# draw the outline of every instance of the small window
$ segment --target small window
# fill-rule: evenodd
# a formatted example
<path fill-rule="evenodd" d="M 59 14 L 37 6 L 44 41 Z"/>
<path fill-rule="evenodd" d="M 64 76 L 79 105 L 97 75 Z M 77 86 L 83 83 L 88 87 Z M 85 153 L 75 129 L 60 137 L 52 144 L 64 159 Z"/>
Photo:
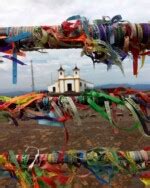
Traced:
<path fill-rule="evenodd" d="M 80 82 L 80 87 L 82 87 L 82 82 Z"/>
<path fill-rule="evenodd" d="M 84 84 L 85 89 L 86 88 L 86 84 Z"/>
<path fill-rule="evenodd" d="M 60 72 L 60 75 L 62 75 L 62 72 Z"/>
<path fill-rule="evenodd" d="M 76 70 L 75 74 L 78 74 Z"/>

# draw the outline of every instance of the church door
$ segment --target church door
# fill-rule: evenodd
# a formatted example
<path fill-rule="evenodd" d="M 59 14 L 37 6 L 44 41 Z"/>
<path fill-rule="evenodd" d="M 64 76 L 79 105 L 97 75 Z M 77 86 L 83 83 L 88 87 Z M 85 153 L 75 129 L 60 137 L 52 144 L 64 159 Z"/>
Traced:
<path fill-rule="evenodd" d="M 56 92 L 56 87 L 53 87 L 53 92 Z"/>
<path fill-rule="evenodd" d="M 67 91 L 72 91 L 72 84 L 68 83 L 70 84 L 67 84 Z"/>

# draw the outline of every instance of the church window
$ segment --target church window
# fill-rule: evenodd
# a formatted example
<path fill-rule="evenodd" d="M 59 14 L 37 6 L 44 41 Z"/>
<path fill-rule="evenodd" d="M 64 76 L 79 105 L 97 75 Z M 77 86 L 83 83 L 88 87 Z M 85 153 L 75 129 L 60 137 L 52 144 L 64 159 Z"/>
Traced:
<path fill-rule="evenodd" d="M 62 72 L 60 72 L 60 75 L 62 75 Z"/>
<path fill-rule="evenodd" d="M 74 73 L 77 74 L 77 71 Z"/>

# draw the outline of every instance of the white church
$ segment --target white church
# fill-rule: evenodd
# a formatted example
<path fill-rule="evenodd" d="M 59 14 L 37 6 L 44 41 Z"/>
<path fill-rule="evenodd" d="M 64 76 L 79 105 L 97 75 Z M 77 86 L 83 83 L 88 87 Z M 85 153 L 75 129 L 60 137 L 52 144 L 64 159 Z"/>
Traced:
<path fill-rule="evenodd" d="M 94 84 L 84 80 L 80 78 L 80 70 L 76 65 L 75 68 L 73 70 L 73 75 L 69 75 L 67 76 L 65 75 L 65 71 L 62 67 L 61 65 L 60 68 L 58 70 L 58 80 L 52 85 L 48 86 L 48 91 L 51 92 L 56 93 L 73 92 L 81 92 L 86 90 L 84 89 L 90 89 L 94 88 Z"/>

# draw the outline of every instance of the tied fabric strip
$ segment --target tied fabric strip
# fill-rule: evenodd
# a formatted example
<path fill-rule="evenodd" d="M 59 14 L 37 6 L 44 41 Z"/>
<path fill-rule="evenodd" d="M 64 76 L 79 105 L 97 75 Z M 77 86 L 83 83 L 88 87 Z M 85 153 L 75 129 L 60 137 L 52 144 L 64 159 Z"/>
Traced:
<path fill-rule="evenodd" d="M 13 57 L 9 57 L 12 59 L 13 63 L 12 65 L 13 65 L 12 73 L 13 77 L 13 84 L 16 84 L 17 82 L 17 66 L 16 59 L 17 61 L 17 56 L 16 51 L 14 46 L 13 53 Z M 6 58 L 10 59 L 7 57 L 6 57 Z"/>
<path fill-rule="evenodd" d="M 91 58 L 93 63 L 104 63 L 107 67 L 107 71 L 114 65 L 118 66 L 124 75 L 123 62 L 131 53 L 133 58 L 133 75 L 137 76 L 139 70 L 138 66 L 138 62 L 139 58 L 142 58 L 142 67 L 144 64 L 145 56 L 150 54 L 150 23 L 140 23 L 136 24 L 125 21 L 122 19 L 121 15 L 117 15 L 112 18 L 105 16 L 101 19 L 94 20 L 93 23 L 90 23 L 87 18 L 79 15 L 75 15 L 70 17 L 64 21 L 60 25 L 52 26 L 46 26 L 16 27 L 0 27 L 0 51 L 6 53 L 12 53 L 15 45 L 16 52 L 14 53 L 18 54 L 23 55 L 22 51 L 38 51 L 42 49 L 55 49 L 82 48 L 81 56 L 85 55 Z"/>
<path fill-rule="evenodd" d="M 5 55 L 1 57 L 4 58 L 14 61 L 12 62 L 16 64 L 17 64 L 17 63 L 21 65 L 26 65 L 26 64 L 19 60 L 18 60 L 16 55 L 13 56 Z"/>
<path fill-rule="evenodd" d="M 101 184 L 110 184 L 114 176 L 120 173 L 124 173 L 132 175 L 139 177 L 142 182 L 146 185 L 149 185 L 150 173 L 147 169 L 149 169 L 150 151 L 149 149 L 138 151 L 120 151 L 110 148 L 102 148 L 98 147 L 87 151 L 77 150 L 70 150 L 64 152 L 63 157 L 59 157 L 62 152 L 60 151 L 54 151 L 48 154 L 41 154 L 37 148 L 33 147 L 29 147 L 23 154 L 19 153 L 17 156 L 13 151 L 6 152 L 0 155 L 0 166 L 3 170 L 2 175 L 6 176 L 5 175 L 5 171 L 8 171 L 10 173 L 10 177 L 15 177 L 20 184 L 23 188 L 33 187 L 48 186 L 54 187 L 61 186 L 67 186 L 73 183 L 75 178 L 86 178 L 87 175 L 80 175 L 78 174 L 80 166 L 86 169 L 91 172 L 100 183 Z M 35 155 L 30 155 L 29 150 L 36 149 L 38 153 Z M 63 164 L 67 165 L 67 169 L 63 167 Z"/>
<path fill-rule="evenodd" d="M 21 33 L 17 34 L 19 35 L 14 36 L 10 36 L 10 37 L 5 39 L 6 42 L 8 43 L 17 42 L 24 39 L 28 38 L 32 35 L 31 34 L 30 32 L 23 32 Z"/>
<path fill-rule="evenodd" d="M 149 127 L 150 119 L 148 114 L 148 110 L 150 105 L 150 101 L 149 94 L 131 89 L 119 88 L 114 90 L 114 94 L 107 94 L 103 92 L 93 91 L 88 92 L 84 92 L 81 96 L 75 97 L 67 97 L 63 96 L 57 97 L 51 97 L 46 94 L 38 93 L 31 93 L 16 97 L 10 98 L 3 96 L 0 97 L 0 105 L 1 115 L 6 117 L 4 118 L 9 120 L 9 117 L 16 123 L 18 119 L 23 120 L 27 120 L 32 119 L 37 120 L 40 125 L 44 125 L 62 127 L 64 123 L 71 119 L 75 120 L 75 124 L 81 125 L 81 121 L 79 113 L 77 109 L 81 110 L 85 110 L 88 109 L 88 106 L 95 110 L 97 112 L 112 125 L 113 129 L 117 128 L 117 129 L 129 131 L 133 131 L 138 128 L 142 134 L 146 136 L 150 136 Z M 132 115 L 135 121 L 134 125 L 130 129 L 128 126 L 123 128 L 117 121 L 117 111 L 121 109 L 122 112 L 127 109 Z M 84 109 L 82 107 L 84 104 Z"/>

